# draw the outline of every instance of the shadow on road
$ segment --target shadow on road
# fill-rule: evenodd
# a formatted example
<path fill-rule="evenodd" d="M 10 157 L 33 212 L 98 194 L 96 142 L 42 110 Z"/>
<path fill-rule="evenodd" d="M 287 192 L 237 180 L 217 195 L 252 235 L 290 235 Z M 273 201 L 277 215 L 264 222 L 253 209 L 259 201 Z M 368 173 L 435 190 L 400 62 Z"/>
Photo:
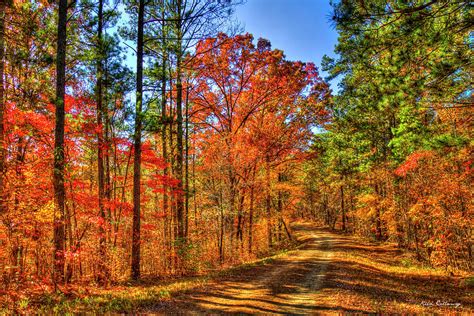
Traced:
<path fill-rule="evenodd" d="M 182 293 L 168 302 L 159 302 L 152 308 L 154 312 L 161 312 L 165 314 L 228 314 L 232 315 L 259 314 L 296 315 L 319 314 L 402 312 L 406 311 L 448 313 L 456 312 L 452 306 L 438 307 L 423 307 L 422 303 L 451 302 L 460 304 L 460 311 L 472 310 L 472 295 L 466 294 L 467 288 L 453 282 L 453 278 L 420 273 L 405 269 L 395 270 L 402 252 L 393 246 L 368 244 L 356 239 L 308 224 L 297 224 L 292 227 L 301 244 L 297 249 L 264 265 L 254 267 L 232 276 L 225 276 L 211 282 L 207 286 Z"/>

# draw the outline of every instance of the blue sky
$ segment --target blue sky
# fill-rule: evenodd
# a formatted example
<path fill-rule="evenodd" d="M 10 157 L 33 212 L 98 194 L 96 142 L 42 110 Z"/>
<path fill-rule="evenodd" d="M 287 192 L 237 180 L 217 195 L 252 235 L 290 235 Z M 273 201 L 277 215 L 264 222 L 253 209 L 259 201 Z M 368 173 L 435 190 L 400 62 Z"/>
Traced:
<path fill-rule="evenodd" d="M 255 39 L 262 37 L 267 39 L 272 43 L 272 47 L 283 50 L 288 60 L 300 60 L 304 62 L 313 62 L 319 67 L 321 63 L 322 57 L 326 54 L 334 58 L 334 47 L 337 42 L 337 33 L 333 28 L 329 20 L 331 11 L 329 0 L 247 0 L 246 3 L 236 8 L 235 16 L 245 29 L 245 31 L 254 35 Z M 335 89 L 335 82 L 331 86 Z"/>
<path fill-rule="evenodd" d="M 272 43 L 272 47 L 283 50 L 288 60 L 308 62 L 313 62 L 320 68 L 322 58 L 325 54 L 335 58 L 334 47 L 337 42 L 337 33 L 330 24 L 331 7 L 328 0 L 247 0 L 244 4 L 237 7 L 234 16 L 241 24 L 245 32 L 251 33 L 257 39 L 261 37 L 267 39 Z M 128 47 L 126 61 L 130 68 L 135 69 L 136 59 L 135 54 Z M 331 84 L 332 89 L 337 92 L 337 81 Z M 128 23 L 124 19 L 122 23 Z M 322 77 L 327 76 L 323 72 Z"/>

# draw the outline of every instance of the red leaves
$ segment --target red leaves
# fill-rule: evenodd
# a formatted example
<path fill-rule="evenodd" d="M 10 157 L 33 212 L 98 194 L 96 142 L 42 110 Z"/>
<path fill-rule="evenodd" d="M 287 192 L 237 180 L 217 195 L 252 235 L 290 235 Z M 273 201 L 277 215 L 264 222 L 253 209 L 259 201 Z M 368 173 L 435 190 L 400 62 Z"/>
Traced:
<path fill-rule="evenodd" d="M 142 146 L 142 155 L 141 160 L 143 164 L 147 167 L 152 168 L 156 170 L 162 170 L 166 168 L 167 167 L 167 163 L 163 158 L 158 156 L 154 150 L 152 148 L 150 143 L 149 142 L 145 142 Z"/>
<path fill-rule="evenodd" d="M 141 225 L 141 228 L 146 231 L 147 230 L 156 230 L 156 225 L 149 223 L 145 223 Z"/>
<path fill-rule="evenodd" d="M 433 157 L 433 153 L 430 151 L 418 151 L 413 153 L 406 158 L 405 162 L 400 165 L 394 172 L 397 176 L 404 177 L 408 174 L 407 173 L 417 168 L 418 168 L 419 163 L 421 160 L 428 159 L 432 157 Z"/>
<path fill-rule="evenodd" d="M 466 174 L 471 174 L 473 171 L 474 170 L 473 166 L 473 162 L 472 160 L 468 160 L 464 162 L 463 163 L 464 169 Z"/>
<path fill-rule="evenodd" d="M 180 181 L 171 176 L 165 175 L 155 174 L 150 177 L 150 178 L 146 183 L 147 186 L 152 189 L 152 192 L 157 193 L 165 193 L 165 188 L 166 188 L 170 189 L 173 194 L 182 194 L 183 192 L 178 190 L 179 185 Z"/>
<path fill-rule="evenodd" d="M 283 52 L 279 50 L 272 50 L 269 41 L 260 39 L 255 48 L 252 35 L 248 34 L 229 37 L 223 33 L 216 37 L 199 42 L 195 56 L 191 60 L 195 75 L 196 88 L 192 90 L 190 97 L 193 105 L 193 121 L 201 128 L 196 135 L 196 143 L 203 155 L 203 165 L 197 168 L 214 173 L 229 164 L 234 171 L 245 168 L 257 161 L 263 161 L 266 156 L 270 156 L 274 160 L 282 160 L 291 155 L 296 155 L 307 144 L 311 134 L 311 125 L 324 121 L 327 114 L 324 103 L 329 96 L 329 89 L 319 76 L 317 69 L 313 63 L 293 62 L 285 60 Z"/>

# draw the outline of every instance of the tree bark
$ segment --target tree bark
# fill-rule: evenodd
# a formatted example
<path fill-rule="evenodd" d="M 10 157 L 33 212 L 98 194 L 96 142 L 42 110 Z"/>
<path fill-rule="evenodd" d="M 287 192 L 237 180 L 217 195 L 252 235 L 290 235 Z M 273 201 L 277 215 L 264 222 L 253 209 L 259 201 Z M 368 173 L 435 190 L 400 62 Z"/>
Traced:
<path fill-rule="evenodd" d="M 220 229 L 218 237 L 219 237 L 218 241 L 219 255 L 219 261 L 221 265 L 224 263 L 224 223 L 225 219 L 224 216 L 224 212 L 222 202 L 222 192 L 220 192 L 219 206 L 220 214 Z"/>
<path fill-rule="evenodd" d="M 240 197 L 240 198 L 237 215 L 238 222 L 237 225 L 236 237 L 240 243 L 242 247 L 243 241 L 244 213 L 244 211 L 245 191 L 243 191 L 241 196 Z"/>
<path fill-rule="evenodd" d="M 65 236 L 65 195 L 64 174 L 65 168 L 64 145 L 65 105 L 64 104 L 65 100 L 66 60 L 66 45 L 67 35 L 66 31 L 67 25 L 67 0 L 59 0 L 58 25 L 57 48 L 56 71 L 56 107 L 54 157 L 54 169 L 53 173 L 54 199 L 54 258 L 53 281 L 55 284 L 64 282 L 64 266 L 65 262 L 64 258 Z"/>
<path fill-rule="evenodd" d="M 167 163 L 168 159 L 167 136 L 167 131 L 168 121 L 172 118 L 167 116 L 167 98 L 166 94 L 167 80 L 166 72 L 167 58 L 167 50 L 165 46 L 164 22 L 163 21 L 162 30 L 163 35 L 162 50 L 162 54 L 161 95 L 161 131 L 162 153 L 164 161 Z M 171 228 L 172 216 L 168 212 L 168 192 L 169 188 L 165 181 L 163 184 L 163 196 L 162 205 L 165 216 L 164 221 L 164 243 L 166 247 L 168 258 L 171 258 L 171 241 L 168 237 L 168 233 Z M 166 178 L 169 174 L 168 163 L 163 170 L 163 174 Z M 166 264 L 171 271 L 171 263 Z M 163 20 L 164 18 L 164 7 L 163 9 Z M 168 263 L 168 260 L 164 261 Z"/>
<path fill-rule="evenodd" d="M 249 216 L 249 222 L 248 243 L 248 253 L 250 254 L 252 253 L 253 243 L 253 226 L 254 206 L 254 199 L 255 183 L 256 167 L 256 163 L 253 167 L 252 182 L 250 189 L 250 195 Z"/>
<path fill-rule="evenodd" d="M 376 239 L 379 241 L 383 240 L 382 239 L 382 230 L 381 215 L 381 211 L 379 206 L 377 206 L 376 209 L 376 217 L 375 221 L 376 227 Z M 376 191 L 377 195 L 381 195 L 380 192 L 379 187 L 376 183 L 375 185 L 375 193 Z"/>
<path fill-rule="evenodd" d="M 277 211 L 278 215 L 277 215 L 279 219 L 277 236 L 278 238 L 278 242 L 281 242 L 283 233 L 282 231 L 283 227 L 282 223 L 283 219 L 282 220 L 283 204 L 283 195 L 281 190 L 278 190 L 277 205 Z M 280 184 L 283 180 L 283 175 L 280 173 L 278 173 L 278 181 Z"/>
<path fill-rule="evenodd" d="M 267 154 L 266 161 L 266 204 L 267 226 L 267 231 L 268 247 L 271 248 L 273 247 L 272 236 L 272 229 L 271 208 L 271 197 L 270 170 L 270 159 L 268 155 Z"/>
<path fill-rule="evenodd" d="M 178 223 L 178 237 L 181 243 L 185 241 L 185 234 L 184 201 L 183 197 L 184 192 L 183 179 L 183 124 L 182 97 L 182 64 L 182 49 L 181 44 L 182 36 L 181 27 L 182 29 L 181 20 L 181 0 L 178 0 L 177 10 L 178 12 L 177 24 L 176 26 L 178 35 L 177 36 L 177 55 L 176 88 L 176 104 L 177 124 L 176 128 L 177 132 L 176 146 L 177 144 L 176 167 L 176 175 L 178 182 L 178 190 L 180 194 L 177 199 L 177 203 L 176 207 Z"/>
<path fill-rule="evenodd" d="M 5 168 L 6 158 L 6 146 L 4 122 L 5 111 L 4 90 L 4 72 L 5 38 L 5 25 L 6 9 L 6 5 L 3 0 L 0 4 L 0 215 L 6 211 L 5 179 L 6 167 Z"/>
<path fill-rule="evenodd" d="M 98 27 L 97 31 L 98 47 L 97 74 L 96 93 L 97 113 L 98 135 L 97 133 L 98 159 L 98 193 L 99 215 L 101 220 L 99 224 L 99 250 L 98 271 L 98 275 L 97 277 L 99 284 L 104 285 L 108 277 L 107 266 L 104 261 L 106 258 L 106 231 L 105 227 L 106 223 L 106 217 L 104 205 L 105 189 L 104 149 L 103 114 L 103 45 L 102 41 L 103 25 L 103 0 L 99 0 L 98 7 Z"/>
<path fill-rule="evenodd" d="M 132 279 L 137 280 L 140 278 L 140 215 L 141 217 L 140 201 L 141 191 L 140 193 L 141 169 L 141 142 L 142 120 L 143 82 L 143 44 L 144 22 L 144 0 L 139 0 L 138 17 L 137 48 L 137 65 L 136 88 L 136 113 L 135 122 L 134 145 L 134 166 L 133 189 L 133 210 L 132 245 L 132 256 L 131 273 Z"/>
<path fill-rule="evenodd" d="M 344 187 L 342 183 L 340 186 L 341 205 L 342 219 L 342 230 L 345 231 L 346 231 L 346 216 L 345 212 L 344 197 Z M 343 180 L 343 178 L 341 175 L 341 180 Z"/>
<path fill-rule="evenodd" d="M 189 88 L 187 84 L 186 89 L 185 115 L 186 119 L 185 124 L 185 185 L 184 189 L 185 193 L 185 236 L 186 240 L 188 238 L 189 214 L 189 142 L 188 144 L 189 138 L 189 106 L 188 102 L 189 96 Z"/>
<path fill-rule="evenodd" d="M 170 251 L 169 254 L 170 270 L 173 271 L 176 265 L 175 263 L 177 259 L 174 255 L 175 249 L 173 242 L 177 233 L 176 203 L 176 199 L 174 197 L 174 193 L 175 187 L 169 189 L 172 193 L 169 198 L 170 217 L 169 236 L 169 247 Z M 173 126 L 174 122 L 174 113 L 172 105 L 174 101 L 173 100 L 173 95 L 174 94 L 170 93 L 169 98 L 169 104 L 168 127 L 169 132 L 168 138 L 170 163 L 169 172 L 170 176 L 175 174 L 175 163 L 176 159 L 175 154 L 175 148 L 173 136 L 174 132 Z M 174 86 L 171 67 L 169 67 L 169 88 Z"/>

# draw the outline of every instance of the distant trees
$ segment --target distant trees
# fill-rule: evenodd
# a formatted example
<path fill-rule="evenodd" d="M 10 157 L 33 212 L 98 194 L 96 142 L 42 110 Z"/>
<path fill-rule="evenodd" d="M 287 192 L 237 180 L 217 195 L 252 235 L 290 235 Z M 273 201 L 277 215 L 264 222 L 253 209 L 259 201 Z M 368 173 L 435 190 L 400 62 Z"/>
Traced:
<path fill-rule="evenodd" d="M 471 231 L 466 227 L 472 224 L 472 218 L 463 201 L 470 199 L 466 190 L 470 173 L 469 142 L 470 129 L 464 122 L 472 113 L 472 99 L 469 86 L 471 80 L 469 30 L 473 23 L 469 18 L 469 4 L 465 1 L 420 1 L 403 4 L 372 1 L 346 1 L 334 5 L 333 19 L 340 36 L 336 51 L 340 56 L 337 60 L 325 59 L 325 69 L 330 72 L 330 78 L 341 76 L 340 94 L 334 98 L 331 125 L 327 127 L 328 132 L 315 140 L 314 147 L 319 156 L 310 168 L 320 180 L 308 178 L 308 190 L 319 199 L 321 214 L 328 221 L 349 229 L 381 240 L 392 239 L 402 246 L 414 249 L 420 258 L 449 267 L 469 268 L 472 263 Z M 449 199 L 437 186 L 444 181 L 456 186 Z M 424 167 L 422 184 L 413 180 L 423 172 L 417 167 L 428 163 L 436 169 Z M 445 224 L 455 218 L 461 221 L 451 225 Z M 433 177 L 432 172 L 438 173 L 439 177 Z M 456 171 L 454 165 L 463 166 Z"/>
<path fill-rule="evenodd" d="M 160 130 L 161 142 L 163 155 L 171 164 L 164 169 L 164 179 L 171 177 L 177 181 L 171 188 L 165 179 L 163 185 L 163 210 L 168 220 L 165 237 L 171 251 L 169 265 L 170 269 L 183 270 L 181 262 L 186 250 L 189 220 L 189 136 L 188 95 L 192 87 L 186 74 L 189 68 L 189 62 L 186 58 L 190 50 L 201 40 L 214 35 L 228 25 L 233 8 L 241 2 L 237 0 L 227 1 L 165 0 L 149 6 L 148 10 L 149 14 L 145 17 L 145 34 L 146 42 L 144 51 L 146 56 L 153 61 L 146 74 L 146 87 L 149 95 L 160 92 L 160 107 L 156 106 L 158 98 L 148 104 L 145 116 L 151 119 L 151 123 L 147 125 L 147 129 L 154 132 Z"/>
<path fill-rule="evenodd" d="M 273 228 L 277 222 L 283 220 L 282 215 L 275 212 L 272 199 L 275 193 L 271 191 L 272 174 L 278 169 L 280 173 L 289 165 L 303 158 L 305 149 L 310 138 L 310 129 L 317 120 L 324 121 L 326 112 L 324 108 L 328 97 L 327 85 L 320 79 L 314 64 L 286 61 L 281 51 L 271 49 L 268 41 L 260 39 L 255 46 L 251 35 L 239 35 L 232 38 L 221 33 L 217 38 L 208 39 L 199 43 L 191 65 L 194 72 L 193 82 L 197 83 L 190 96 L 192 121 L 196 129 L 196 143 L 203 160 L 200 168 L 204 173 L 204 190 L 209 198 L 207 203 L 219 210 L 218 220 L 220 227 L 218 231 L 219 257 L 220 261 L 224 261 L 224 232 L 230 232 L 230 257 L 244 247 L 243 239 L 244 223 L 249 223 L 247 230 L 249 241 L 248 248 L 252 249 L 252 241 L 256 187 L 257 175 L 263 174 L 265 205 L 268 247 L 272 247 L 274 238 Z"/>

